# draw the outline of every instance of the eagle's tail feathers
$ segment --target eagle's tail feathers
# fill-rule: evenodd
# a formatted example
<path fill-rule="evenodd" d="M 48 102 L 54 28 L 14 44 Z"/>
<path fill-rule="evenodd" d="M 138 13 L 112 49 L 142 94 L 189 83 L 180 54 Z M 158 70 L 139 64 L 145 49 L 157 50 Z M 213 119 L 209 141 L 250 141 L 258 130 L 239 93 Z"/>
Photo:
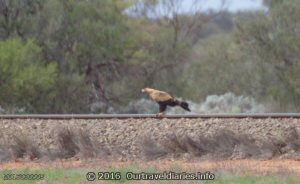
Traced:
<path fill-rule="evenodd" d="M 179 106 L 188 111 L 191 112 L 191 110 L 189 108 L 189 104 L 187 102 L 183 101 L 182 100 L 179 104 Z"/>

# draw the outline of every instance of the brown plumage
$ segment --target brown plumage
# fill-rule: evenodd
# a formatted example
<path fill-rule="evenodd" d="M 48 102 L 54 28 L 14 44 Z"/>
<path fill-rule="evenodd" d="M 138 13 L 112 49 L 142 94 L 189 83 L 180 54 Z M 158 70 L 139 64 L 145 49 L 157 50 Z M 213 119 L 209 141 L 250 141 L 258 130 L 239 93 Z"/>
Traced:
<path fill-rule="evenodd" d="M 156 101 L 159 105 L 159 111 L 158 115 L 162 115 L 166 112 L 167 106 L 175 107 L 173 106 L 179 106 L 188 111 L 191 111 L 188 106 L 189 106 L 187 102 L 181 101 L 180 101 L 176 99 L 172 96 L 166 92 L 146 87 L 147 88 L 143 88 L 142 91 L 143 92 L 148 94 L 152 100 Z"/>

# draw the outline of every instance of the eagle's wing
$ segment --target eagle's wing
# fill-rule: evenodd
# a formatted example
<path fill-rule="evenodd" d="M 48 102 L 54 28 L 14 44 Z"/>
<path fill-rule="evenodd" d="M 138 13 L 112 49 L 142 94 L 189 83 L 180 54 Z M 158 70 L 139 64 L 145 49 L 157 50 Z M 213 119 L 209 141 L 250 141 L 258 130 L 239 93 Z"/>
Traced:
<path fill-rule="evenodd" d="M 166 101 L 174 98 L 169 94 L 165 92 L 161 91 L 154 91 L 156 92 L 150 95 L 152 99 L 158 102 L 161 102 Z"/>

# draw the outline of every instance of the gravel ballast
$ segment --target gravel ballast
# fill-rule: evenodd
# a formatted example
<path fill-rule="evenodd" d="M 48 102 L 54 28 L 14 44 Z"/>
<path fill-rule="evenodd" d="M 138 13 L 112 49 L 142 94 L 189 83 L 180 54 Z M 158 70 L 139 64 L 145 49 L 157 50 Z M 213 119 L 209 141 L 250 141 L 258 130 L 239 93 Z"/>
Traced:
<path fill-rule="evenodd" d="M 163 158 L 176 159 L 235 159 L 252 158 L 275 159 L 300 159 L 300 140 L 299 136 L 300 130 L 300 119 L 253 119 L 249 118 L 239 119 L 168 119 L 164 118 L 160 119 L 146 118 L 144 119 L 105 119 L 83 120 L 79 119 L 63 120 L 16 119 L 11 120 L 5 119 L 0 119 L 0 160 L 16 157 L 24 157 L 28 155 L 35 159 L 42 159 L 48 155 L 52 155 L 52 159 L 56 157 L 60 158 L 83 157 L 101 157 L 105 159 L 130 160 L 147 160 Z M 62 135 L 64 131 L 68 131 L 66 136 Z M 65 153 L 59 149 L 68 149 Z M 39 153 L 32 153 L 34 149 Z"/>

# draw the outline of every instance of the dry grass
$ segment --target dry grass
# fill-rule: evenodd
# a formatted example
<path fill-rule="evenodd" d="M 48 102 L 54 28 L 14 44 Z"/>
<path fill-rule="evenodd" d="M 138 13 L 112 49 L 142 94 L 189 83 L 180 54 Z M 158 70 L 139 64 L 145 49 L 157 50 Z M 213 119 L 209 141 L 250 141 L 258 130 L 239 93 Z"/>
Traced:
<path fill-rule="evenodd" d="M 0 142 L 0 161 L 6 161 L 20 159 L 28 159 L 33 160 L 43 158 L 47 160 L 66 159 L 74 157 L 83 158 L 92 158 L 97 156 L 101 153 L 103 157 L 103 152 L 99 151 L 101 149 L 94 145 L 97 145 L 90 137 L 89 133 L 80 129 L 72 129 L 65 127 L 58 127 L 56 133 L 57 131 L 57 149 L 50 149 L 42 151 L 39 148 L 32 138 L 20 133 L 16 133 L 16 135 L 12 135 L 12 140 L 8 141 L 4 136 Z M 1 139 L 1 133 L 0 136 Z"/>
<path fill-rule="evenodd" d="M 30 160 L 37 159 L 41 157 L 41 155 L 40 151 L 37 147 L 34 141 L 28 137 L 20 135 L 21 136 L 14 136 L 13 138 L 13 142 L 15 142 L 11 145 L 9 145 L 11 152 L 11 154 L 12 158 L 16 159 L 26 157 L 24 156 L 28 156 Z"/>
<path fill-rule="evenodd" d="M 287 136 L 285 140 L 287 142 L 288 142 L 295 151 L 299 151 L 300 149 L 300 136 L 295 127 L 291 127 L 290 129 L 289 127 L 289 134 L 287 134 Z"/>
<path fill-rule="evenodd" d="M 59 147 L 58 153 L 59 157 L 64 158 L 69 158 L 74 156 L 79 153 L 80 149 L 76 142 L 76 136 L 74 132 L 67 128 L 62 128 L 58 133 L 58 149 Z"/>
<path fill-rule="evenodd" d="M 143 152 L 144 152 L 147 159 L 151 160 L 160 158 L 166 155 L 167 155 L 168 152 L 159 144 L 158 144 L 151 139 L 144 138 L 146 139 L 143 139 L 141 144 L 143 145 L 142 148 Z"/>
<path fill-rule="evenodd" d="M 270 159 L 277 158 L 283 155 L 289 158 L 289 153 L 294 153 L 300 155 L 300 137 L 295 127 L 291 127 L 287 130 L 291 132 L 283 137 L 277 137 L 267 140 L 257 140 L 249 135 L 243 134 L 238 134 L 226 129 L 221 129 L 211 136 L 205 136 L 201 135 L 195 136 L 191 136 L 187 134 L 180 134 L 171 133 L 162 139 L 155 139 L 145 135 L 138 146 L 144 156 L 138 159 L 152 160 L 164 158 L 196 160 L 199 159 L 212 159 L 216 160 L 231 159 L 247 159 L 251 158 L 258 159 Z M 128 147 L 116 146 L 115 144 L 110 151 L 106 151 L 106 147 L 96 142 L 86 130 L 67 127 L 58 127 L 53 131 L 57 133 L 56 140 L 56 147 L 46 150 L 41 150 L 40 148 L 32 138 L 20 133 L 14 134 L 9 142 L 0 131 L 0 161 L 7 161 L 13 159 L 29 158 L 31 160 L 43 158 L 51 160 L 75 158 L 80 159 L 100 157 L 105 158 L 109 154 L 112 159 L 127 157 L 121 153 L 127 151 Z"/>
<path fill-rule="evenodd" d="M 65 127 L 60 127 L 58 131 L 57 141 L 58 149 L 54 150 L 49 150 L 48 155 L 49 158 L 54 159 L 66 159 L 74 157 L 84 159 L 89 158 L 93 158 L 99 155 L 101 153 L 103 157 L 103 152 L 101 152 L 101 148 L 97 147 L 97 143 L 91 139 L 89 134 L 88 131 L 85 131 L 81 129 L 73 129 Z"/>
<path fill-rule="evenodd" d="M 17 159 L 22 158 L 26 158 L 32 160 L 41 158 L 41 152 L 34 141 L 31 138 L 19 133 L 16 133 L 16 135 L 12 135 L 12 137 L 10 141 L 10 143 L 8 143 L 7 138 L 3 136 L 1 141 L 0 144 L 0 161 L 16 160 Z"/>
<path fill-rule="evenodd" d="M 160 142 L 148 137 L 145 138 L 142 143 L 143 151 L 147 159 L 165 158 L 171 155 L 176 158 L 188 153 L 192 158 L 219 159 L 242 159 L 249 158 L 268 159 L 276 157 L 291 151 L 296 152 L 300 150 L 300 141 L 299 134 L 294 127 L 290 128 L 291 134 L 288 134 L 287 137 L 281 138 L 275 138 L 267 141 L 257 140 L 250 136 L 245 134 L 237 134 L 229 130 L 224 129 L 209 137 L 201 136 L 201 135 L 196 138 L 193 138 L 188 135 L 181 136 L 173 133 L 166 137 L 166 139 Z M 257 144 L 258 141 L 261 144 Z"/>

